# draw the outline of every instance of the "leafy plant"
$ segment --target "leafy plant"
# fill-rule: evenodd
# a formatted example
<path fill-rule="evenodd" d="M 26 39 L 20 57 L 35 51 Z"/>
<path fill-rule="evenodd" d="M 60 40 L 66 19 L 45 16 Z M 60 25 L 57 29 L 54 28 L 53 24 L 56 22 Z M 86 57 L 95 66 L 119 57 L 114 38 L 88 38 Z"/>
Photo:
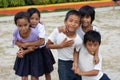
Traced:
<path fill-rule="evenodd" d="M 33 5 L 34 4 L 33 0 L 25 0 L 25 4 L 28 5 Z"/>
<path fill-rule="evenodd" d="M 9 0 L 9 5 L 13 7 L 17 6 L 21 6 L 25 5 L 25 1 L 23 0 Z"/>
<path fill-rule="evenodd" d="M 8 0 L 0 0 L 0 7 L 8 7 L 9 3 Z"/>

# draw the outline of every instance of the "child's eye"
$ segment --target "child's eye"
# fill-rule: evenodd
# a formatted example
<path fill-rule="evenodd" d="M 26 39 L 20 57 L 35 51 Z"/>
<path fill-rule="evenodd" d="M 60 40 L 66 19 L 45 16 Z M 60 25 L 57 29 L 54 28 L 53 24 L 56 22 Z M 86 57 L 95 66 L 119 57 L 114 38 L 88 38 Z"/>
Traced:
<path fill-rule="evenodd" d="M 27 26 L 27 24 L 23 25 L 26 26 Z"/>
<path fill-rule="evenodd" d="M 18 25 L 18 27 L 22 27 L 22 25 Z"/>

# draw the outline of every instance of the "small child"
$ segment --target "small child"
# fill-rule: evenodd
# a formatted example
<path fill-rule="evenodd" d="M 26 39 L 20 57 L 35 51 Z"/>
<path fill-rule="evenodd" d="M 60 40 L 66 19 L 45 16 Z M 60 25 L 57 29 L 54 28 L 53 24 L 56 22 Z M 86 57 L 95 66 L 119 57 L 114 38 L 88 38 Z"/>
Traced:
<path fill-rule="evenodd" d="M 43 24 L 41 24 L 40 19 L 41 15 L 40 17 L 40 13 L 38 9 L 34 8 L 29 8 L 27 11 L 29 15 L 30 21 L 30 27 L 36 31 L 38 32 L 39 38 L 40 39 L 39 43 L 41 43 L 40 50 L 43 56 L 44 65 L 45 71 L 44 69 L 46 80 L 51 80 L 51 75 L 50 74 L 53 70 L 53 65 L 55 62 L 54 58 L 51 51 L 49 50 L 51 49 L 46 48 L 45 37 L 45 28 Z M 34 45 L 38 43 L 38 42 L 20 43 L 18 40 L 17 45 L 18 45 L 22 47 L 22 46 L 25 47 Z"/>
<path fill-rule="evenodd" d="M 82 76 L 82 80 L 110 80 L 106 74 L 102 72 L 102 58 L 99 52 L 99 55 L 98 53 L 99 60 L 98 64 L 94 64 L 93 61 L 94 54 L 99 47 L 101 43 L 101 34 L 100 36 L 99 32 L 92 30 L 89 31 L 85 33 L 87 34 L 84 35 L 84 39 L 83 44 L 84 44 L 79 53 L 79 60 L 78 62 L 79 66 L 80 67 L 75 70 L 75 73 Z"/>
<path fill-rule="evenodd" d="M 54 30 L 51 34 L 48 39 L 47 46 L 48 48 L 53 49 L 57 49 L 58 53 L 58 69 L 59 79 L 62 80 L 82 80 L 80 79 L 82 78 L 77 75 L 71 70 L 73 66 L 76 67 L 77 65 L 73 63 L 74 59 L 73 56 L 74 56 L 78 55 L 78 51 L 79 51 L 82 45 L 82 40 L 76 33 L 77 28 L 80 26 L 80 16 L 78 11 L 74 10 L 71 10 L 67 12 L 64 22 L 65 25 L 62 28 L 66 27 L 68 31 L 66 32 L 61 31 L 63 32 L 60 31 L 63 29 L 59 28 L 55 29 Z"/>
<path fill-rule="evenodd" d="M 16 61 L 15 62 L 14 66 L 15 74 L 19 75 L 20 77 L 21 75 L 21 80 L 28 80 L 28 75 L 31 75 L 31 80 L 39 80 L 39 76 L 42 76 L 44 73 L 44 69 L 43 60 L 42 53 L 40 51 L 40 47 L 38 46 L 42 44 L 40 43 L 37 44 L 37 45 L 26 47 L 27 48 L 21 47 L 19 45 L 20 50 L 17 53 Z M 21 43 L 32 42 L 39 41 L 39 37 L 38 32 L 37 33 L 34 29 L 30 28 L 29 17 L 28 13 L 26 12 L 19 12 L 15 15 L 14 20 L 17 27 L 17 30 L 16 28 L 13 34 L 14 39 L 13 40 L 13 45 L 15 45 L 17 41 L 20 41 Z"/>

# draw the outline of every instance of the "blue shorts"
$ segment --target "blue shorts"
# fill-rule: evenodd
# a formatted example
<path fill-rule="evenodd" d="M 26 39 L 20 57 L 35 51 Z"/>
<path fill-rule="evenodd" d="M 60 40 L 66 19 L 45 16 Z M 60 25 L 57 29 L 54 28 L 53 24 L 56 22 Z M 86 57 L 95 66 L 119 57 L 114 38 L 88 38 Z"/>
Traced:
<path fill-rule="evenodd" d="M 76 74 L 71 70 L 73 61 L 68 61 L 58 60 L 58 68 L 59 80 L 83 80 L 80 78 L 82 77 Z"/>
<path fill-rule="evenodd" d="M 102 77 L 101 76 L 100 80 L 110 80 L 110 78 L 104 73 Z"/>

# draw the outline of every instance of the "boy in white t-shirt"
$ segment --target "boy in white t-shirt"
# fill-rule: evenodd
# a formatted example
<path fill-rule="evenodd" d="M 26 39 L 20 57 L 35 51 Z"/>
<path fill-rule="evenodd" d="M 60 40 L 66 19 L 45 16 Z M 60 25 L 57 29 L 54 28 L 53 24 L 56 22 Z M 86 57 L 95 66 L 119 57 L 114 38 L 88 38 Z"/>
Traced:
<path fill-rule="evenodd" d="M 99 60 L 98 64 L 94 64 L 93 61 L 96 49 L 97 51 L 101 43 L 101 36 L 99 32 L 92 30 L 91 30 L 87 32 L 86 33 L 84 36 L 83 44 L 84 44 L 79 53 L 79 58 L 78 62 L 79 68 L 77 68 L 75 69 L 75 73 L 81 76 L 82 76 L 82 80 L 110 80 L 108 76 L 104 73 L 102 71 L 102 58 L 99 52 L 99 55 L 98 53 Z"/>
<path fill-rule="evenodd" d="M 51 34 L 48 39 L 47 46 L 48 48 L 53 49 L 57 49 L 58 53 L 58 72 L 60 80 L 81 80 L 81 77 L 77 75 L 71 70 L 73 66 L 78 66 L 73 62 L 74 60 L 73 56 L 77 56 L 81 47 L 82 47 L 82 40 L 76 32 L 77 29 L 80 25 L 80 16 L 78 11 L 74 10 L 70 10 L 66 15 L 64 22 L 65 25 L 62 28 L 66 27 L 68 31 L 64 32 L 63 31 L 62 33 L 60 28 L 54 29 L 54 30 Z"/>

